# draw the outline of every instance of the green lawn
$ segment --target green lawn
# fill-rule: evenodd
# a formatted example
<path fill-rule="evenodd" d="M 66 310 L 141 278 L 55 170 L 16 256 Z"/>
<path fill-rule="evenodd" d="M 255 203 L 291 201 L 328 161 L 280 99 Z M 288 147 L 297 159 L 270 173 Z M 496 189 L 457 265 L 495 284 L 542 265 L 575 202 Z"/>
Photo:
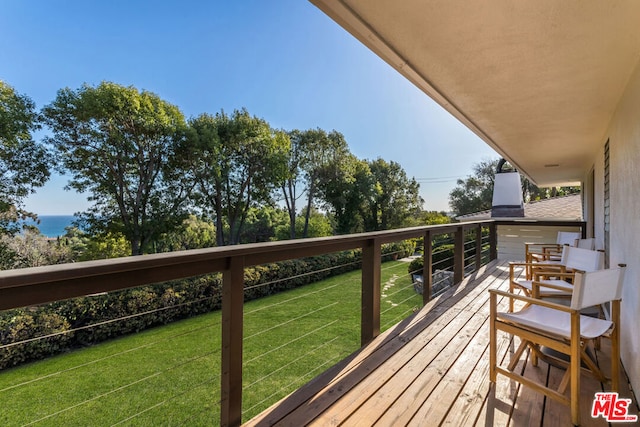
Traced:
<path fill-rule="evenodd" d="M 219 425 L 220 337 L 220 312 L 214 312 L 16 368 L 0 372 L 0 426 L 96 426 Z M 360 271 L 356 271 L 245 304 L 244 337 L 243 419 L 247 420 L 357 349 L 360 337 Z M 406 263 L 396 261 L 382 264 L 382 328 L 386 329 L 409 315 L 422 305 L 421 297 L 414 292 L 408 276 Z"/>

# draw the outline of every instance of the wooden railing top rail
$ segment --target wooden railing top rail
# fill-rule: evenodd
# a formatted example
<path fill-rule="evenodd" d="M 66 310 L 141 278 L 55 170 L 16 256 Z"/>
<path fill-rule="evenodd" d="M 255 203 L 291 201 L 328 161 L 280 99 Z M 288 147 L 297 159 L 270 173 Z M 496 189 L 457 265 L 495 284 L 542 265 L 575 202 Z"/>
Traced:
<path fill-rule="evenodd" d="M 465 230 L 496 222 L 492 220 L 481 221 L 425 226 L 348 235 L 210 248 L 121 258 L 0 271 L 0 310 L 38 304 L 85 295 L 122 289 L 165 281 L 228 270 L 231 258 L 241 257 L 244 267 L 364 247 L 369 240 L 382 244 L 423 236 L 427 232 L 436 235 L 454 232 L 461 227 Z M 564 222 L 563 225 L 580 225 L 580 222 Z"/>

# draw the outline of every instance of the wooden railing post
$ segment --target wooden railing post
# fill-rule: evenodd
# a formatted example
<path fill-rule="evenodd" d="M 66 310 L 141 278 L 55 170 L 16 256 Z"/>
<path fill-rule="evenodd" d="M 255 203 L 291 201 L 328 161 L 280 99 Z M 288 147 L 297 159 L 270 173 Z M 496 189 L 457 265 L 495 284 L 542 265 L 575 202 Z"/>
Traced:
<path fill-rule="evenodd" d="M 244 277 L 244 257 L 232 257 L 229 261 L 229 268 L 223 271 L 222 304 L 222 343 L 221 356 L 222 360 L 221 385 L 221 407 L 220 422 L 221 426 L 237 426 L 241 425 L 242 399 L 243 323 Z"/>
<path fill-rule="evenodd" d="M 456 227 L 454 239 L 454 283 L 459 283 L 463 280 L 464 276 L 464 229 L 462 225 Z"/>
<path fill-rule="evenodd" d="M 433 259 L 433 255 L 432 242 L 433 234 L 431 230 L 427 230 L 424 235 L 423 264 L 423 305 L 430 301 L 432 294 L 433 277 L 432 273 Z"/>
<path fill-rule="evenodd" d="M 498 242 L 497 235 L 497 226 L 495 222 L 493 222 L 489 224 L 489 234 L 490 256 L 490 261 L 497 259 L 497 240 Z"/>
<path fill-rule="evenodd" d="M 362 249 L 362 285 L 361 332 L 361 345 L 363 346 L 368 343 L 380 333 L 380 306 L 381 284 L 381 244 L 375 239 L 366 240 L 366 242 Z"/>
<path fill-rule="evenodd" d="M 481 268 L 482 264 L 482 224 L 478 224 L 476 229 L 475 254 L 475 270 L 477 271 Z"/>

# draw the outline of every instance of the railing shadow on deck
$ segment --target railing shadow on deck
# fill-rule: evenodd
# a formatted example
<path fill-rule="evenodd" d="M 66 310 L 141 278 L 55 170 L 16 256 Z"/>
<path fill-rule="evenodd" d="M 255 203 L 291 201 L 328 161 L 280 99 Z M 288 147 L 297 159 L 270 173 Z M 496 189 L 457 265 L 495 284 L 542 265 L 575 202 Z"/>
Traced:
<path fill-rule="evenodd" d="M 81 296 L 130 288 L 138 286 L 218 272 L 223 274 L 222 298 L 221 399 L 221 425 L 239 425 L 241 421 L 242 396 L 244 268 L 256 265 L 358 248 L 362 249 L 362 280 L 361 345 L 367 344 L 380 334 L 380 290 L 381 244 L 422 237 L 425 241 L 423 274 L 425 278 L 423 300 L 426 305 L 431 299 L 433 260 L 432 243 L 436 237 L 446 234 L 452 235 L 454 242 L 453 270 L 454 287 L 462 282 L 464 276 L 478 271 L 484 260 L 496 259 L 497 250 L 497 222 L 485 221 L 439 225 L 333 237 L 224 247 L 50 266 L 0 272 L 0 310 L 29 306 Z M 465 256 L 465 237 L 470 231 L 475 232 L 472 256 Z M 337 372 L 358 354 L 358 352 L 329 369 Z M 565 225 L 584 227 L 583 222 L 566 222 Z M 401 321 L 398 328 L 413 320 L 413 316 Z M 488 255 L 483 257 L 483 247 L 488 247 Z M 488 239 L 482 240 L 483 230 Z M 548 225 L 559 225 L 555 222 Z"/>

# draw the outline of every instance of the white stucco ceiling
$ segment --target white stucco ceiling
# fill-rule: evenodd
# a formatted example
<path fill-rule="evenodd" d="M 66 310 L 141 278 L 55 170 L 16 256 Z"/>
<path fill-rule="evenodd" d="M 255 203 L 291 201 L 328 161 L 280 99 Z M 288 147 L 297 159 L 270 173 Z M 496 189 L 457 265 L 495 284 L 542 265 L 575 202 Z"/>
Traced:
<path fill-rule="evenodd" d="M 486 1 L 446 0 L 310 0 L 323 11 L 449 111 L 540 186 L 578 183 L 590 168 L 597 151 L 602 149 L 611 117 L 640 58 L 640 0 L 542 0 L 528 1 L 496 0 Z"/>

